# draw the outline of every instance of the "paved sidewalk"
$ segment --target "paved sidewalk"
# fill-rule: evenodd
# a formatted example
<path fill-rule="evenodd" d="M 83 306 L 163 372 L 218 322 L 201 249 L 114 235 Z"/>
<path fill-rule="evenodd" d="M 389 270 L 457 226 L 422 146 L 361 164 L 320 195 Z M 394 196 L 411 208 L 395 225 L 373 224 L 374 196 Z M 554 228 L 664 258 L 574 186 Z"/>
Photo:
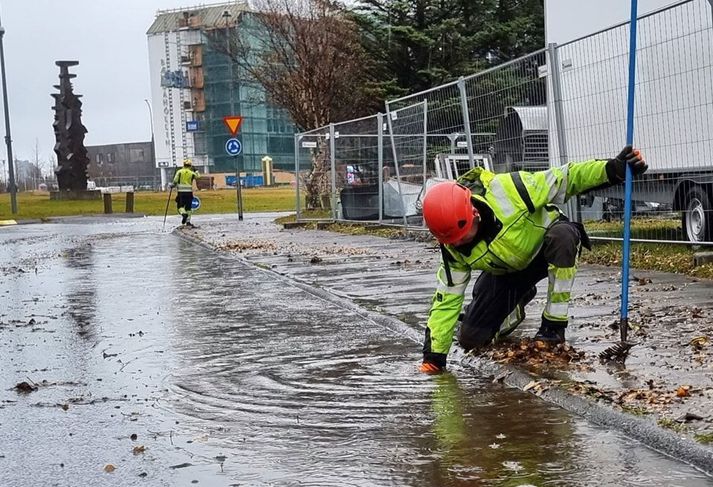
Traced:
<path fill-rule="evenodd" d="M 599 363 L 598 353 L 618 340 L 618 314 L 620 287 L 619 269 L 599 266 L 582 266 L 575 285 L 567 346 L 554 350 L 538 350 L 528 341 L 539 325 L 539 317 L 545 302 L 546 282 L 539 284 L 537 297 L 527 308 L 528 317 L 509 342 L 492 347 L 478 363 L 503 364 L 530 379 L 521 388 L 547 398 L 548 392 L 555 389 L 643 419 L 645 424 L 691 440 L 705 459 L 713 457 L 713 282 L 667 273 L 633 270 L 630 291 L 630 337 L 637 342 L 623 369 Z M 285 229 L 273 223 L 278 214 L 248 214 L 241 223 L 233 216 L 213 216 L 200 218 L 201 229 L 177 230 L 181 235 L 198 240 L 219 251 L 237 255 L 257 265 L 326 291 L 368 310 L 396 318 L 422 333 L 435 283 L 434 276 L 439 256 L 435 243 L 414 240 L 348 235 L 319 230 Z M 451 368 L 458 367 L 457 360 L 473 361 L 456 351 L 451 356 Z"/>

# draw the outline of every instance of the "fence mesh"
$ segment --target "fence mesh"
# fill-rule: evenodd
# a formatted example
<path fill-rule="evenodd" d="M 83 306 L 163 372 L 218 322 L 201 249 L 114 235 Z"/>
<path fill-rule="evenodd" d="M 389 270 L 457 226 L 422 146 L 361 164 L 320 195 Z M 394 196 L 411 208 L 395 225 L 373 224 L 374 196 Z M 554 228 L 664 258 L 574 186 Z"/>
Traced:
<path fill-rule="evenodd" d="M 455 178 L 477 163 L 497 172 L 536 171 L 566 163 L 615 157 L 625 143 L 629 34 L 628 22 L 561 45 L 551 47 L 433 89 L 387 102 L 386 113 L 324 127 L 297 136 L 298 187 L 303 194 L 319 195 L 306 202 L 311 212 L 304 215 L 350 220 L 374 220 L 421 226 L 420 196 L 433 181 Z M 634 240 L 713 242 L 713 14 L 709 0 L 687 0 L 639 17 L 638 32 L 635 129 L 634 144 L 642 150 L 651 169 L 634 183 L 632 234 Z M 573 217 L 584 221 L 593 237 L 615 239 L 622 235 L 623 188 L 618 186 L 581 197 L 565 210 Z"/>
<path fill-rule="evenodd" d="M 638 20 L 634 144 L 641 148 L 649 165 L 649 172 L 634 182 L 632 238 L 665 241 L 711 241 L 713 226 L 708 183 L 713 181 L 713 145 L 711 137 L 713 126 L 713 45 L 711 4 L 704 0 L 690 0 L 642 17 Z M 625 138 L 629 28 L 627 23 L 558 47 L 562 101 L 563 131 L 566 142 L 568 161 L 615 157 L 625 144 Z M 618 238 L 622 234 L 623 188 L 619 186 L 582 200 L 581 216 L 594 236 Z"/>
<path fill-rule="evenodd" d="M 338 201 L 336 219 L 374 221 L 378 221 L 382 216 L 380 203 L 382 194 L 383 142 L 379 126 L 382 116 L 376 115 L 370 117 L 334 124 L 335 167 L 337 176 L 334 191 Z"/>
<path fill-rule="evenodd" d="M 533 171 L 547 169 L 549 165 L 548 148 L 548 116 L 546 104 L 546 79 L 542 68 L 546 67 L 544 49 L 491 70 L 471 76 L 465 80 L 466 98 L 469 113 L 470 131 L 473 137 L 473 148 L 476 153 L 487 154 L 492 158 L 492 169 L 496 172 L 508 172 L 522 170 Z"/>
<path fill-rule="evenodd" d="M 392 207 L 389 212 L 391 216 L 403 218 L 405 223 L 414 223 L 421 224 L 419 198 L 422 189 L 430 179 L 448 177 L 439 170 L 436 160 L 440 155 L 455 153 L 458 149 L 458 140 L 465 137 L 464 108 L 459 83 L 451 83 L 434 89 L 386 103 L 390 142 L 394 163 L 394 173 L 389 181 L 390 191 L 394 194 Z"/>

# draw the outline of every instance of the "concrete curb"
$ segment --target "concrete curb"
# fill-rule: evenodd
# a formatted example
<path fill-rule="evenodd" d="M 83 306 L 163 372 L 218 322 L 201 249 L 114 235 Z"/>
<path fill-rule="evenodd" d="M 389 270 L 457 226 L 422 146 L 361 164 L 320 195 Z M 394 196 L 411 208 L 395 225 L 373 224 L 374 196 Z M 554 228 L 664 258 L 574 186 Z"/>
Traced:
<path fill-rule="evenodd" d="M 141 213 L 121 213 L 101 214 L 96 214 L 75 215 L 67 216 L 59 216 L 36 219 L 8 220 L 14 222 L 9 224 L 5 224 L 6 226 L 13 225 L 53 224 L 62 223 L 82 222 L 83 220 L 92 219 L 101 219 L 99 218 L 120 220 L 127 219 L 144 218 L 148 215 Z M 0 226 L 4 226 L 1 220 L 0 222 Z"/>
<path fill-rule="evenodd" d="M 618 431 L 657 451 L 690 465 L 709 475 L 713 475 L 713 450 L 687 438 L 679 436 L 644 418 L 638 417 L 570 392 L 554 383 L 533 374 L 527 373 L 513 366 L 504 365 L 487 359 L 466 354 L 455 346 L 451 356 L 484 377 L 491 377 L 507 386 L 531 393 L 550 403 L 554 404 L 595 424 Z M 202 240 L 176 228 L 172 233 L 187 241 L 217 253 L 226 260 L 237 260 L 258 268 L 274 277 L 328 302 L 353 312 L 397 334 L 418 343 L 422 340 L 422 332 L 395 318 L 367 310 L 354 303 L 346 296 L 313 285 L 279 272 L 256 265 L 240 255 L 229 254 Z M 547 387 L 541 389 L 528 387 L 534 380 Z"/>

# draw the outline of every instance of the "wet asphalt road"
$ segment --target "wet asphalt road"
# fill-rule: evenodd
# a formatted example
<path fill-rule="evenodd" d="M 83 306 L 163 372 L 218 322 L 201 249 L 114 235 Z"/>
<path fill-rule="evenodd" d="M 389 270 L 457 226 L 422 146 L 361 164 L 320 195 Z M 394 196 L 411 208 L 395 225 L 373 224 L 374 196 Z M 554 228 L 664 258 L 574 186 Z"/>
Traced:
<path fill-rule="evenodd" d="M 476 378 L 465 369 L 435 379 L 416 373 L 420 345 L 294 286 L 257 267 L 216 255 L 161 231 L 159 218 L 110 222 L 18 226 L 0 229 L 0 368 L 0 486 L 67 485 L 228 485 L 412 485 L 417 486 L 514 485 L 713 485 L 713 479 L 616 434 L 596 428 L 530 395 Z M 19 393 L 13 387 L 23 380 L 38 387 L 35 392 Z"/>

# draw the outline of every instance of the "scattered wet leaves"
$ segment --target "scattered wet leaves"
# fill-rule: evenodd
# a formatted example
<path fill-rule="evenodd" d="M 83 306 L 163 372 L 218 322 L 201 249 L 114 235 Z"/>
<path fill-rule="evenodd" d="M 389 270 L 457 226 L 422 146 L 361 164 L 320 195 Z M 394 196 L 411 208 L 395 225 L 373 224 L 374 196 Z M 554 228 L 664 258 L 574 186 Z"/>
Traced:
<path fill-rule="evenodd" d="M 588 381 L 583 382 L 576 382 L 567 384 L 566 386 L 568 390 L 574 393 L 581 394 L 596 399 L 600 399 L 611 403 L 614 399 L 613 395 L 614 395 L 613 391 L 600 388 L 595 385 L 595 383 Z"/>
<path fill-rule="evenodd" d="M 700 336 L 692 339 L 689 343 L 694 349 L 695 350 L 701 350 L 706 347 L 710 344 L 710 340 L 709 337 L 705 336 Z"/>
<path fill-rule="evenodd" d="M 515 472 L 518 472 L 523 470 L 523 468 L 518 462 L 514 461 L 505 461 L 503 462 L 502 463 L 503 467 L 509 470 L 511 470 Z"/>
<path fill-rule="evenodd" d="M 132 441 L 136 441 L 138 437 L 137 434 L 133 433 L 134 434 L 131 434 L 130 438 Z"/>
<path fill-rule="evenodd" d="M 169 466 L 170 469 L 176 469 L 185 468 L 193 465 L 192 464 L 187 462 L 185 462 L 180 464 Z"/>
<path fill-rule="evenodd" d="M 676 391 L 676 396 L 681 398 L 686 397 L 690 397 L 690 392 L 691 386 L 689 385 L 683 385 L 679 387 L 678 387 Z"/>
<path fill-rule="evenodd" d="M 256 250 L 273 252 L 278 250 L 277 242 L 266 240 L 247 240 L 245 241 L 233 241 L 217 245 L 216 248 L 222 251 L 233 251 L 242 252 L 246 250 Z"/>
<path fill-rule="evenodd" d="M 695 307 L 691 309 L 691 318 L 695 318 L 696 319 L 705 317 L 701 308 L 700 308 Z"/>
<path fill-rule="evenodd" d="M 697 414 L 689 412 L 686 412 L 685 414 L 677 418 L 676 421 L 683 423 L 687 423 L 693 421 L 701 421 L 705 419 L 705 418 Z"/>
<path fill-rule="evenodd" d="M 528 392 L 526 391 L 532 390 L 536 395 L 540 395 L 545 391 L 549 389 L 549 385 L 544 379 L 539 381 L 532 381 L 523 387 L 523 391 Z"/>
<path fill-rule="evenodd" d="M 134 455 L 138 455 L 144 453 L 146 449 L 145 446 L 141 445 L 139 446 L 135 446 L 132 450 L 132 451 Z"/>
<path fill-rule="evenodd" d="M 683 424 L 679 423 L 672 419 L 663 417 L 657 420 L 657 424 L 662 427 L 681 433 L 686 431 L 687 427 Z"/>
<path fill-rule="evenodd" d="M 508 371 L 504 371 L 499 374 L 493 378 L 493 383 L 502 383 L 504 380 L 506 378 L 512 373 Z"/>
<path fill-rule="evenodd" d="M 495 348 L 485 352 L 494 360 L 502 363 L 515 364 L 542 365 L 550 365 L 556 367 L 562 367 L 574 362 L 579 362 L 584 356 L 584 352 L 577 351 L 570 345 L 566 343 L 554 345 L 546 342 L 533 340 L 529 338 L 524 338 L 519 341 L 511 342 L 506 342 L 495 345 Z"/>
<path fill-rule="evenodd" d="M 108 473 L 114 472 L 116 469 L 116 467 L 115 466 L 111 464 L 108 464 L 104 466 L 104 471 Z"/>
<path fill-rule="evenodd" d="M 36 391 L 39 388 L 35 385 L 24 381 L 17 384 L 16 383 L 15 390 L 19 393 L 28 393 Z"/>

